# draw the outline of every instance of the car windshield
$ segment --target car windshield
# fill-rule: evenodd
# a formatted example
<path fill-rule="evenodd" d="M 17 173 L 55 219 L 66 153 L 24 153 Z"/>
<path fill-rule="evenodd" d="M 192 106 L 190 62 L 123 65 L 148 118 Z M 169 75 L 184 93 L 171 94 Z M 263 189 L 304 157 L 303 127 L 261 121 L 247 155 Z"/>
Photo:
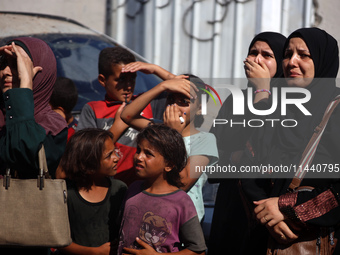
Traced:
<path fill-rule="evenodd" d="M 117 45 L 103 36 L 95 35 L 69 34 L 43 34 L 33 35 L 33 36 L 41 39 L 48 43 L 55 55 L 57 62 L 57 73 L 58 77 L 66 77 L 72 79 L 75 83 L 77 87 L 79 96 L 77 104 L 74 109 L 74 112 L 80 112 L 86 102 L 100 100 L 104 99 L 105 90 L 99 83 L 97 79 L 98 75 L 98 57 L 101 50 L 107 47 L 113 47 Z M 137 72 L 137 76 L 135 90 L 135 95 L 144 92 L 158 84 L 161 80 L 159 78 L 153 75 L 146 75 L 140 72 Z M 1 46 L 11 39 L 10 37 L 1 39 Z M 136 60 L 140 61 L 137 55 Z"/>

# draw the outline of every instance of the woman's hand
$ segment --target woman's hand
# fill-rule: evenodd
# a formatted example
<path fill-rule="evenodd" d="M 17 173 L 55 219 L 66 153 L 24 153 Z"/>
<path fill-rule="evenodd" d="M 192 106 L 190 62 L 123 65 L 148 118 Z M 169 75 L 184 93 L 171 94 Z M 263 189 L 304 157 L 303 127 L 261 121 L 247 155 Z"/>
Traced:
<path fill-rule="evenodd" d="M 287 224 L 283 221 L 282 221 L 277 224 L 271 227 L 270 226 L 266 226 L 270 234 L 274 239 L 280 243 L 285 244 L 292 242 L 298 238 L 298 236 L 294 233 L 291 230 Z"/>
<path fill-rule="evenodd" d="M 278 202 L 279 197 L 271 197 L 273 198 L 268 198 L 263 200 L 257 201 L 253 201 L 256 206 L 254 210 L 256 217 L 263 225 L 267 225 L 271 227 L 284 220 L 285 220 L 285 216 L 283 215 L 279 209 Z"/>
<path fill-rule="evenodd" d="M 256 90 L 265 89 L 269 90 L 270 88 L 270 72 L 267 66 L 260 60 L 259 59 L 259 64 L 247 58 L 244 62 L 244 66 L 246 75 L 248 79 L 253 85 Z"/>
<path fill-rule="evenodd" d="M 0 53 L 1 55 L 5 54 L 13 57 L 12 46 L 13 45 L 3 45 L 5 46 L 1 46 L 0 49 Z"/>
<path fill-rule="evenodd" d="M 174 104 L 172 105 L 168 105 L 166 108 L 166 109 L 163 114 L 163 118 L 164 124 L 176 130 L 180 133 L 183 131 L 186 125 L 186 116 L 185 112 L 182 116 L 181 114 L 177 105 L 178 104 Z M 180 117 L 184 118 L 183 119 L 183 122 L 181 122 Z"/>
<path fill-rule="evenodd" d="M 139 245 L 143 247 L 143 249 L 137 249 L 127 248 L 123 248 L 125 252 L 127 252 L 128 253 L 123 253 L 123 255 L 133 254 L 136 255 L 154 255 L 158 254 L 151 246 L 143 241 L 137 237 L 136 240 Z"/>
<path fill-rule="evenodd" d="M 10 55 L 12 55 L 12 57 L 17 59 L 17 66 L 18 74 L 20 82 L 20 88 L 28 88 L 32 90 L 33 88 L 33 79 L 38 72 L 42 70 L 42 67 L 38 66 L 34 67 L 32 62 L 30 58 L 27 54 L 22 48 L 17 46 L 12 41 L 12 53 L 9 52 L 9 49 L 5 49 L 5 53 L 6 52 Z"/>
<path fill-rule="evenodd" d="M 284 221 L 286 218 L 279 209 L 278 202 L 279 197 L 270 198 L 258 201 L 254 201 L 254 204 L 257 205 L 254 211 L 258 220 L 267 227 L 270 234 L 280 243 L 289 243 L 297 239 L 299 237 L 294 233 L 293 233 L 289 226 Z"/>

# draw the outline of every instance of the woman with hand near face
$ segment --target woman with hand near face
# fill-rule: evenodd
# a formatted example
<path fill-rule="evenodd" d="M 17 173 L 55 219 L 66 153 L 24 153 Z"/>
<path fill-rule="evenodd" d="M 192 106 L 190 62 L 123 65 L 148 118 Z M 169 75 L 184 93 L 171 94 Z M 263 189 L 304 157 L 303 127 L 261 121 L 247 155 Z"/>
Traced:
<path fill-rule="evenodd" d="M 281 117 L 279 111 L 275 113 L 278 118 L 295 119 L 298 123 L 296 127 L 288 128 L 278 126 L 270 139 L 270 144 L 261 144 L 260 137 L 253 136 L 251 141 L 253 148 L 257 152 L 253 158 L 249 160 L 254 164 L 289 165 L 298 165 L 305 148 L 313 134 L 314 130 L 321 121 L 328 104 L 340 93 L 340 89 L 336 87 L 335 81 L 339 66 L 339 57 L 337 41 L 325 31 L 315 28 L 302 28 L 292 33 L 288 38 L 285 44 L 283 67 L 287 87 L 306 88 L 311 94 L 311 99 L 303 105 L 312 115 L 305 115 L 298 109 L 292 105 L 287 107 L 287 115 Z M 292 180 L 294 173 L 290 175 L 287 175 L 287 179 L 272 179 L 273 187 L 267 196 L 262 187 L 254 182 L 248 181 L 243 181 L 243 188 L 247 195 L 254 204 L 256 217 L 265 226 L 272 237 L 281 243 L 287 243 L 298 242 L 306 233 L 306 229 L 318 231 L 323 228 L 330 232 L 335 229 L 335 238 L 339 238 L 339 232 L 337 227 L 340 222 L 340 209 L 339 205 L 340 179 L 339 172 L 326 179 L 323 173 L 317 176 L 321 178 L 310 178 L 312 173 L 307 173 L 300 186 L 309 186 L 315 188 L 311 191 L 304 191 L 293 193 L 286 192 Z M 331 116 L 317 148 L 314 159 L 309 167 L 325 164 L 335 166 L 339 164 L 340 146 L 340 137 L 339 133 L 340 121 L 340 110 L 338 106 Z M 298 94 L 292 96 L 298 98 Z"/>
<path fill-rule="evenodd" d="M 248 254 L 247 245 L 249 238 L 249 229 L 253 227 L 248 222 L 248 218 L 239 192 L 238 179 L 221 179 L 217 194 L 212 225 L 210 236 L 209 249 L 209 254 L 221 254 L 221 252 L 231 254 Z M 269 92 L 276 83 L 275 79 L 283 76 L 282 67 L 282 54 L 284 43 L 287 38 L 278 33 L 272 32 L 263 32 L 254 37 L 249 46 L 247 57 L 244 62 L 245 73 L 248 80 L 248 87 L 253 87 L 253 91 L 264 90 L 255 94 L 253 101 L 257 108 L 261 108 L 262 101 L 270 100 Z M 247 142 L 253 131 L 253 129 L 239 125 L 232 126 L 228 125 L 217 125 L 211 128 L 210 132 L 214 133 L 217 139 L 217 143 L 220 157 L 218 164 L 222 166 L 235 165 L 239 164 L 241 159 Z M 244 106 L 246 111 L 245 116 L 233 115 L 233 99 L 230 95 L 223 104 L 216 119 L 231 119 L 235 122 L 242 122 L 244 119 L 251 118 L 247 105 Z M 244 89 L 245 105 L 247 101 L 247 91 Z M 217 180 L 211 180 L 212 183 Z M 224 245 L 227 241 L 228 245 Z"/>
<path fill-rule="evenodd" d="M 1 59 L 0 70 L 0 85 L 3 96 L 0 101 L 4 104 L 0 112 L 0 160 L 1 164 L 6 165 L 17 172 L 20 178 L 36 178 L 38 171 L 38 165 L 37 154 L 42 144 L 45 145 L 46 156 L 50 174 L 54 175 L 55 170 L 66 145 L 67 132 L 65 120 L 58 114 L 53 111 L 49 105 L 50 98 L 56 77 L 56 61 L 53 53 L 49 46 L 41 40 L 36 38 L 22 37 L 13 40 L 7 45 L 0 48 Z"/>
<path fill-rule="evenodd" d="M 49 172 L 53 177 L 65 148 L 67 136 L 67 125 L 65 120 L 58 114 L 53 111 L 49 105 L 50 98 L 56 78 L 56 61 L 53 52 L 47 44 L 39 39 L 27 37 L 13 39 L 8 45 L 0 47 L 0 85 L 2 98 L 0 99 L 0 174 L 4 174 L 1 171 L 8 167 L 17 174 L 18 178 L 36 178 L 38 171 L 38 151 L 44 143 Z M 0 248 L 0 254 L 21 254 L 26 252 L 26 249 L 14 249 Z M 33 254 L 47 254 L 48 250 L 46 248 L 28 249 Z"/>

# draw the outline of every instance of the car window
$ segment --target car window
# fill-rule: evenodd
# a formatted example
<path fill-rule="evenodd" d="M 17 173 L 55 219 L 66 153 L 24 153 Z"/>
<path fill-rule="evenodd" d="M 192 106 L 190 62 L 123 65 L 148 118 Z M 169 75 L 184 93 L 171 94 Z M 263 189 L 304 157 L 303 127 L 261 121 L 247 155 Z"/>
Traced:
<path fill-rule="evenodd" d="M 103 41 L 99 38 L 94 36 L 78 35 L 59 35 L 61 34 L 53 35 L 50 34 L 46 36 L 41 36 L 41 39 L 45 40 L 51 47 L 56 57 L 58 69 L 58 76 L 66 77 L 72 79 L 76 84 L 78 91 L 78 102 L 73 111 L 80 111 L 84 104 L 90 101 L 101 100 L 104 98 L 105 93 L 105 89 L 101 86 L 97 80 L 98 72 L 98 57 L 101 50 L 107 47 L 112 47 L 116 45 Z"/>
<path fill-rule="evenodd" d="M 72 79 L 76 85 L 78 90 L 78 102 L 74 109 L 74 112 L 80 112 L 82 108 L 87 102 L 100 100 L 104 99 L 105 94 L 105 90 L 99 83 L 97 79 L 98 75 L 98 58 L 101 50 L 107 47 L 114 47 L 117 45 L 105 37 L 100 35 L 67 34 L 56 34 L 48 33 L 44 34 L 33 35 L 33 36 L 41 39 L 48 43 L 55 55 L 57 63 L 57 75 L 60 77 L 66 77 Z M 148 90 L 156 85 L 160 82 L 159 78 L 153 75 L 147 75 L 137 71 L 137 76 L 135 90 L 135 94 L 139 94 Z M 3 45 L 12 38 L 3 38 L 0 42 Z M 136 57 L 137 61 L 140 61 L 137 55 Z"/>

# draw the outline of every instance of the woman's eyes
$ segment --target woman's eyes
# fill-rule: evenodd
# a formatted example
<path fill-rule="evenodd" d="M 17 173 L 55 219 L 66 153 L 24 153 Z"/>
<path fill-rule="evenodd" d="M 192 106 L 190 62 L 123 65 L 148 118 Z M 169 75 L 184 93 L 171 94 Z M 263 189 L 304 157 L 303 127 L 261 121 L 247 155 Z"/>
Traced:
<path fill-rule="evenodd" d="M 303 58 L 310 58 L 311 56 L 307 54 L 300 54 L 300 57 Z"/>
<path fill-rule="evenodd" d="M 251 56 L 256 56 L 260 53 L 257 51 L 250 51 L 248 55 Z"/>
<path fill-rule="evenodd" d="M 251 51 L 249 54 L 249 56 L 253 56 L 255 57 L 260 54 L 265 58 L 274 58 L 274 55 L 269 53 L 263 52 L 261 53 L 257 51 Z"/>
<path fill-rule="evenodd" d="M 270 54 L 264 54 L 263 56 L 266 58 L 274 58 L 274 56 Z"/>
<path fill-rule="evenodd" d="M 302 59 L 307 58 L 311 58 L 311 55 L 302 53 L 297 53 L 298 56 Z M 291 52 L 286 52 L 284 56 L 285 59 L 289 58 L 293 58 L 292 57 L 294 54 Z"/>

